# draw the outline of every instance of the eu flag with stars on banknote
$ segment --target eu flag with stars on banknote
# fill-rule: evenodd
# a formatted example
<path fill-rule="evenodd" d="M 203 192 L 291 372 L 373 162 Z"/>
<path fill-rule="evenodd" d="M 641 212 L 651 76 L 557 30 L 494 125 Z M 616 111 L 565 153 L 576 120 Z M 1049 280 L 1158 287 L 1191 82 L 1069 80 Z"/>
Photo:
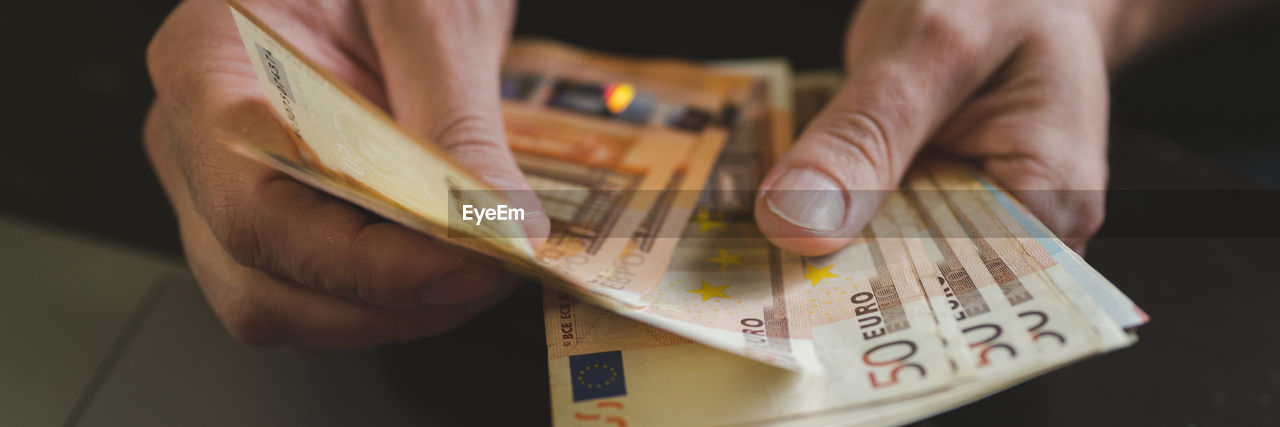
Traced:
<path fill-rule="evenodd" d="M 570 356 L 569 361 L 572 383 L 573 402 L 626 395 L 625 376 L 622 361 L 622 355 L 620 351 L 610 351 L 597 353 Z"/>

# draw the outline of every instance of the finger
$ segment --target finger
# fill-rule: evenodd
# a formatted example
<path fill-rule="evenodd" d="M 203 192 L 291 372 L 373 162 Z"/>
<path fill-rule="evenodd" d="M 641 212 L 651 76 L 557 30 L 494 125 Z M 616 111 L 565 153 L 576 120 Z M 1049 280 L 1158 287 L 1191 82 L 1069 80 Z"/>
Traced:
<path fill-rule="evenodd" d="M 214 145 L 203 153 L 206 162 L 214 158 L 214 164 L 205 165 L 192 177 L 203 181 L 199 187 L 209 208 L 204 214 L 209 226 L 228 253 L 242 265 L 263 270 L 328 293 L 391 308 L 413 308 L 428 305 L 457 303 L 483 297 L 495 291 L 502 274 L 496 263 L 480 255 L 472 254 L 394 223 L 386 222 L 358 208 L 313 189 L 275 171 L 228 152 L 222 145 Z M 265 112 L 260 104 L 246 104 L 231 116 L 245 138 L 251 137 L 266 144 L 288 140 L 287 130 Z"/>
<path fill-rule="evenodd" d="M 1037 125 L 1045 120 L 1036 116 L 1043 113 L 1025 112 L 1009 118 L 1021 117 L 1017 120 L 995 120 L 975 130 L 970 137 L 975 141 L 1019 141 L 1023 144 L 1047 148 L 1034 154 L 1014 153 L 986 157 L 982 165 L 983 171 L 1004 187 L 1065 244 L 1082 254 L 1085 244 L 1100 229 L 1105 217 L 1105 189 L 1107 178 L 1107 162 L 1105 156 L 1105 136 L 1090 142 L 1075 138 L 1068 139 L 1059 132 L 1047 132 L 1045 127 Z M 1072 149 L 1072 153 L 1059 152 Z"/>
<path fill-rule="evenodd" d="M 878 208 L 888 190 L 895 188 L 915 154 L 946 117 L 974 92 L 1013 46 L 987 32 L 990 26 L 965 13 L 951 13 L 918 2 L 874 1 L 863 4 L 851 28 L 846 47 L 847 81 L 838 94 L 804 131 L 796 144 L 763 180 L 755 209 L 757 221 L 764 234 L 780 247 L 806 255 L 826 254 L 840 248 L 863 227 Z"/>
<path fill-rule="evenodd" d="M 1077 167 L 1060 164 L 1047 166 L 1042 162 L 1017 157 L 988 159 L 982 169 L 1003 186 L 1016 198 L 1041 222 L 1065 244 L 1083 255 L 1085 245 L 1101 226 L 1105 216 L 1105 191 L 1100 189 L 1085 189 L 1081 187 L 1065 187 L 1064 182 L 1080 183 L 1101 180 L 1105 182 L 1106 172 L 1105 159 L 1102 163 L 1092 162 Z"/>
<path fill-rule="evenodd" d="M 462 165 L 499 190 L 505 190 L 512 202 L 526 211 L 522 225 L 536 247 L 544 241 L 549 229 L 549 221 L 518 167 L 507 144 L 502 121 L 499 86 L 499 69 L 514 13 L 514 1 L 459 2 L 446 0 L 405 2 L 367 1 L 363 3 L 372 38 L 377 50 L 387 89 L 392 113 L 400 123 L 437 144 Z"/>
<path fill-rule="evenodd" d="M 360 347 L 433 335 L 453 328 L 463 323 L 476 313 L 491 306 L 515 287 L 510 279 L 500 282 L 500 290 L 466 304 L 428 307 L 422 310 L 409 311 L 385 309 L 339 298 L 303 287 L 262 271 L 240 265 L 225 252 L 207 225 L 199 216 L 184 186 L 179 183 L 181 172 L 172 161 L 164 160 L 173 153 L 160 141 L 164 134 L 163 119 L 154 107 L 145 124 L 144 135 L 150 157 L 176 211 L 189 264 L 207 298 L 232 335 L 242 342 L 257 345 L 286 345 L 306 353 Z"/>
<path fill-rule="evenodd" d="M 147 47 L 147 66 L 158 98 L 168 104 L 190 108 L 192 113 L 204 113 L 247 98 L 265 99 L 226 2 L 221 0 L 192 0 L 181 3 L 163 23 Z M 385 92 L 378 78 L 370 41 L 359 13 L 345 8 L 355 8 L 347 2 L 288 2 L 265 0 L 243 0 L 242 3 L 270 25 L 272 29 L 330 73 L 377 105 L 386 105 Z M 318 19 L 300 19 L 301 15 Z"/>
<path fill-rule="evenodd" d="M 217 27 L 189 17 L 199 13 L 227 13 L 224 5 L 215 11 L 207 10 L 205 1 L 184 4 L 166 24 L 148 50 L 148 61 L 156 86 L 166 134 L 147 146 L 167 150 L 167 155 L 153 156 L 158 168 L 174 166 L 179 171 L 162 180 L 173 194 L 173 183 L 183 183 L 199 217 L 208 224 L 225 248 L 243 265 L 262 269 L 320 290 L 389 307 L 416 307 L 430 304 L 451 303 L 479 297 L 492 291 L 501 272 L 478 256 L 458 256 L 457 250 L 407 229 L 382 222 L 362 210 L 294 182 L 283 175 L 228 151 L 226 141 L 249 140 L 266 146 L 289 145 L 286 132 L 267 109 L 238 37 L 233 44 L 218 42 L 229 30 L 234 38 L 234 28 Z M 173 32 L 185 23 L 213 40 L 199 41 Z"/>
<path fill-rule="evenodd" d="M 983 170 L 1016 197 L 1067 245 L 1082 253 L 1086 242 L 1100 227 L 1104 219 L 1107 178 L 1107 141 L 1108 93 L 1105 68 L 1096 36 L 1083 25 L 1064 26 L 1051 37 L 1031 37 L 1021 49 L 1022 53 L 1007 65 L 990 89 L 965 106 L 938 135 L 937 142 L 951 151 L 963 155 L 983 158 Z"/>
<path fill-rule="evenodd" d="M 183 222 L 184 246 L 193 271 L 215 311 L 235 338 L 250 345 L 281 345 L 307 351 L 321 351 L 357 348 L 392 342 L 409 340 L 441 333 L 457 327 L 510 292 L 511 286 L 489 293 L 488 297 L 465 304 L 424 307 L 416 310 L 399 310 L 383 308 L 341 298 L 307 288 L 261 271 L 240 265 L 224 252 L 208 228 L 198 221 Z"/>
<path fill-rule="evenodd" d="M 1010 190 L 1013 196 L 1023 202 L 1024 206 L 1054 233 L 1066 245 L 1082 256 L 1089 240 L 1099 230 L 1105 219 L 1105 195 L 1104 191 L 1078 190 L 1023 190 Z M 1001 174 L 1004 180 L 1009 180 L 1009 176 Z"/>

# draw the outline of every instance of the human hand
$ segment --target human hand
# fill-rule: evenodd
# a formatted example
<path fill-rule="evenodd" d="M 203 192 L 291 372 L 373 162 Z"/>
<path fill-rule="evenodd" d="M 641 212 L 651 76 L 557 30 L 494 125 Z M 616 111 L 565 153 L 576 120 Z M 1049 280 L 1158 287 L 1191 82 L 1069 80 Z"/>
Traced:
<path fill-rule="evenodd" d="M 519 281 L 505 275 L 497 263 L 384 220 L 229 151 L 226 143 L 239 139 L 270 145 L 289 142 L 287 132 L 271 113 L 225 2 L 218 0 L 191 0 L 180 5 L 159 29 L 147 50 L 147 64 L 158 96 L 145 124 L 143 142 L 177 215 L 189 264 L 216 314 L 237 339 L 255 345 L 282 345 L 306 352 L 359 347 L 435 334 L 456 327 L 510 292 Z M 434 142 L 497 189 L 519 191 L 530 189 L 506 145 L 501 119 L 498 71 L 514 14 L 514 2 L 376 1 L 309 2 L 311 1 L 245 1 L 246 6 L 324 68 L 376 104 L 388 110 L 402 126 Z M 537 201 L 524 196 L 517 201 L 526 212 L 525 227 L 530 236 L 545 236 L 549 225 Z"/>
<path fill-rule="evenodd" d="M 827 254 L 844 246 L 876 213 L 886 193 L 897 186 L 918 152 L 926 146 L 978 161 L 981 170 L 998 181 L 1077 252 L 1102 223 L 1107 172 L 1106 152 L 1108 104 L 1106 35 L 1101 33 L 1113 12 L 1111 2 L 1061 1 L 981 0 L 957 2 L 922 0 L 866 0 L 855 15 L 845 42 L 846 81 L 840 91 L 762 182 L 755 208 L 759 228 L 778 246 L 805 255 Z"/>

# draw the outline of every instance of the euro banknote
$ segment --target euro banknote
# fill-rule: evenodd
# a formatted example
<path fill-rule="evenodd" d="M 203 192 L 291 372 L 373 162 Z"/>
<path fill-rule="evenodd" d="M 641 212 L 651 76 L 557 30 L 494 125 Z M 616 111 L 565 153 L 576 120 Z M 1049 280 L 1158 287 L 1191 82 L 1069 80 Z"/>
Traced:
<path fill-rule="evenodd" d="M 518 221 L 461 221 L 473 207 L 513 206 L 510 193 L 493 189 L 429 141 L 402 128 L 387 113 L 323 69 L 242 6 L 231 1 L 231 12 L 267 101 L 283 124 L 292 130 L 291 142 L 229 141 L 238 151 L 283 171 L 294 178 L 416 230 L 503 261 L 505 266 L 604 306 L 636 305 L 608 281 L 613 265 L 632 243 L 634 236 L 662 232 L 678 235 L 692 211 L 692 201 L 661 197 L 668 188 L 697 194 L 725 142 L 741 107 L 748 102 L 757 78 L 683 61 L 659 59 L 638 60 L 582 50 L 546 40 L 516 40 L 508 47 L 502 67 L 503 112 L 508 142 L 552 225 L 546 244 L 535 252 Z M 651 271 L 661 270 L 671 250 L 654 252 Z"/>
<path fill-rule="evenodd" d="M 588 287 L 626 301 L 628 285 L 605 272 L 624 252 L 649 251 L 656 236 L 686 223 L 691 205 L 679 195 L 699 191 L 755 81 L 747 76 L 725 73 L 679 60 L 637 60 L 576 49 L 548 40 L 522 39 L 511 42 L 503 63 L 504 117 L 509 142 L 519 164 L 552 220 L 552 234 L 539 253 L 539 260 L 570 275 Z M 663 256 L 655 254 L 646 258 L 661 264 Z"/>
<path fill-rule="evenodd" d="M 535 251 L 516 221 L 457 221 L 465 206 L 510 206 L 510 194 L 491 188 L 431 142 L 401 128 L 392 118 L 313 62 L 234 1 L 231 10 L 266 99 L 292 136 L 291 141 L 230 141 L 238 150 L 307 183 L 423 233 L 491 257 L 548 285 L 544 300 L 553 411 L 557 423 L 689 424 L 899 422 L 956 405 L 1070 362 L 1133 343 L 1132 328 L 1147 321 L 1142 311 L 1062 243 L 995 183 L 963 164 L 941 159 L 920 161 L 865 228 L 847 247 L 823 257 L 802 257 L 771 246 L 755 227 L 751 211 L 758 181 L 789 145 L 797 127 L 839 88 L 839 75 L 792 77 L 785 61 L 774 59 L 705 64 L 676 60 L 630 58 L 581 50 L 546 40 L 514 40 L 503 63 L 501 88 L 508 143 L 553 225 L 547 244 Z"/>
<path fill-rule="evenodd" d="M 838 252 L 822 257 L 787 257 L 745 229 L 732 230 L 733 221 L 721 222 L 732 241 L 703 238 L 682 239 L 661 286 L 670 297 L 658 299 L 670 312 L 706 316 L 693 323 L 722 325 L 722 333 L 683 329 L 681 324 L 619 314 L 576 301 L 570 294 L 548 290 L 543 295 L 554 423 L 558 424 L 699 425 L 711 424 L 854 425 L 903 423 L 950 409 L 1074 361 L 1133 343 L 1131 329 L 1147 320 L 1143 312 L 1052 235 L 995 183 L 961 162 L 927 158 L 914 166 L 899 190 L 891 192 L 862 235 Z M 798 105 L 839 87 L 829 72 L 819 79 L 797 79 L 795 98 Z M 704 227 L 695 218 L 685 233 L 700 233 Z M 673 297 L 687 292 L 692 298 Z"/>

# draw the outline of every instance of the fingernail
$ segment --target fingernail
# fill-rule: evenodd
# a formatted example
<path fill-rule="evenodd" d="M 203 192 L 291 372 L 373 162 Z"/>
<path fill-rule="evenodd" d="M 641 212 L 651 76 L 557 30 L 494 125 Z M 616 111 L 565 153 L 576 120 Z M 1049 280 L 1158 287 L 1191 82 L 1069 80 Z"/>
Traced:
<path fill-rule="evenodd" d="M 422 293 L 422 302 L 431 305 L 448 305 L 457 304 L 474 300 L 490 294 L 497 288 L 497 281 L 466 271 L 455 271 L 444 276 L 431 283 Z"/>
<path fill-rule="evenodd" d="M 811 230 L 824 231 L 834 231 L 840 229 L 844 221 L 846 209 L 846 200 L 841 187 L 828 174 L 809 168 L 793 168 L 784 173 L 765 194 L 765 202 L 769 209 L 780 217 L 797 226 Z"/>

